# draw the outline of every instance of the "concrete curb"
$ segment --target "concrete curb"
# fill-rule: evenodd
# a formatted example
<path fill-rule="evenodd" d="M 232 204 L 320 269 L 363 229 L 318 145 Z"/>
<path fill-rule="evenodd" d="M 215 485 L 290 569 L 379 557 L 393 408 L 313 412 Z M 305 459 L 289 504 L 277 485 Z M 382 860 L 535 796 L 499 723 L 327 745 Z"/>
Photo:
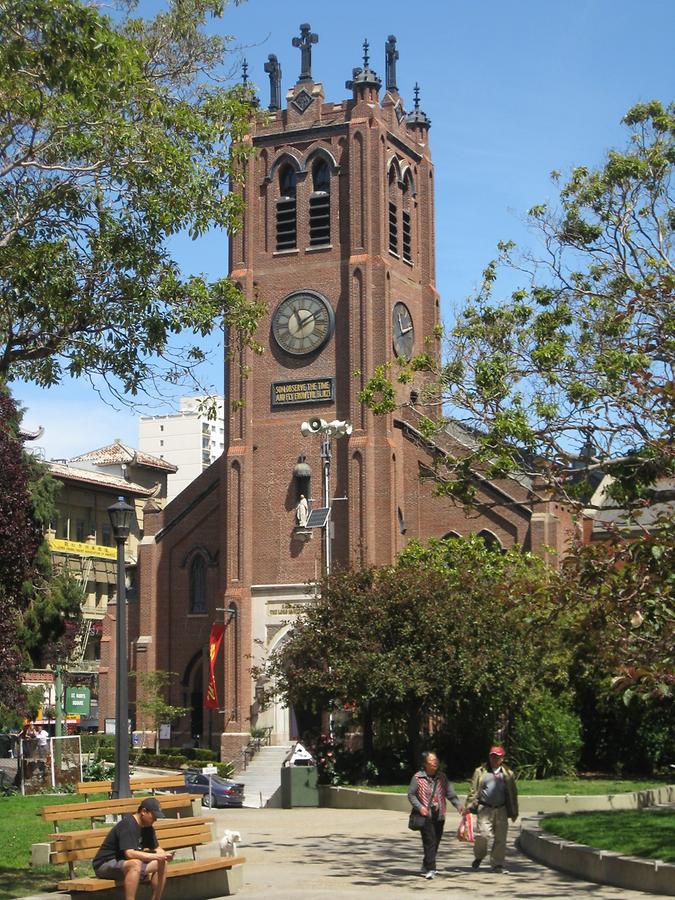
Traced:
<path fill-rule="evenodd" d="M 524 796 L 518 797 L 521 815 L 564 813 L 586 811 L 599 811 L 623 809 L 640 809 L 658 805 L 675 804 L 675 785 L 667 785 L 661 788 L 618 794 L 598 795 Z M 404 812 L 409 812 L 410 808 L 406 794 L 385 793 L 363 789 L 320 785 L 319 789 L 320 795 L 320 806 L 333 808 L 380 809 Z"/>
<path fill-rule="evenodd" d="M 568 874 L 593 882 L 610 885 L 628 890 L 637 890 L 675 897 L 675 865 L 660 861 L 627 856 L 566 841 L 541 829 L 539 823 L 543 816 L 534 816 L 523 819 L 517 845 L 520 850 L 535 861 Z"/>

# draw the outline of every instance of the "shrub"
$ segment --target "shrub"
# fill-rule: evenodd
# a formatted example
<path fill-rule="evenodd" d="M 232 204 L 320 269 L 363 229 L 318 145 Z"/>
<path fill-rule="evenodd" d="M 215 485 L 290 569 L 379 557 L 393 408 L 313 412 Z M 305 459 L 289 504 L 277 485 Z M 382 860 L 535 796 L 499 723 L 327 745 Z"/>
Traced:
<path fill-rule="evenodd" d="M 570 776 L 576 773 L 581 745 L 581 722 L 566 698 L 554 696 L 550 691 L 543 689 L 534 692 L 516 713 L 510 732 L 509 755 L 518 776 L 522 778 L 546 778 L 558 775 Z"/>
<path fill-rule="evenodd" d="M 98 759 L 83 766 L 83 781 L 98 781 L 110 779 L 114 779 L 115 771 L 115 766 Z"/>
<path fill-rule="evenodd" d="M 232 763 L 227 762 L 225 763 L 217 763 L 218 775 L 225 778 L 230 778 L 234 777 L 234 767 Z"/>

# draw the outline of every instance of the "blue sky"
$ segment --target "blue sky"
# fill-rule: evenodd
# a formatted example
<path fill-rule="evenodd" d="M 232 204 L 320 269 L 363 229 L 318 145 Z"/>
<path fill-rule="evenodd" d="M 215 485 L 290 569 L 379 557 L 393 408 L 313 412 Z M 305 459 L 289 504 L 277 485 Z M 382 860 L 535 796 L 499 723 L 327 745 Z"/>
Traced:
<path fill-rule="evenodd" d="M 675 0 L 445 0 L 420 0 L 416 5 L 399 0 L 313 4 L 296 0 L 252 0 L 227 9 L 215 29 L 234 36 L 231 62 L 247 57 L 250 78 L 259 86 L 263 106 L 269 102 L 268 78 L 262 69 L 269 53 L 276 53 L 283 71 L 282 98 L 300 74 L 300 53 L 290 45 L 300 23 L 309 22 L 319 38 L 312 55 L 313 77 L 324 84 L 326 99 L 338 101 L 349 95 L 344 83 L 361 60 L 364 37 L 370 42 L 371 67 L 384 78 L 384 44 L 389 33 L 398 37 L 398 87 L 407 108 L 411 108 L 415 81 L 421 86 L 421 107 L 432 120 L 430 141 L 436 172 L 437 285 L 441 294 L 445 319 L 475 289 L 499 239 L 513 239 L 523 246 L 533 242 L 522 222 L 529 207 L 556 197 L 549 175 L 554 168 L 564 173 L 577 164 L 598 165 L 609 148 L 626 143 L 620 118 L 633 103 L 656 98 L 668 103 L 675 95 Z M 47 390 L 15 384 L 15 395 L 26 408 L 25 425 L 47 428 L 40 442 L 49 458 L 71 456 L 118 438 L 137 444 L 137 414 L 106 405 L 86 381 L 68 381 L 59 388 Z M 214 278 L 227 273 L 227 240 L 223 233 L 212 233 L 196 242 L 180 237 L 173 248 L 185 272 L 202 272 Z M 203 377 L 218 390 L 222 385 L 221 348 L 214 343 Z M 141 0 L 139 10 L 152 12 L 164 5 L 158 0 Z M 157 402 L 150 411 L 167 412 Z"/>

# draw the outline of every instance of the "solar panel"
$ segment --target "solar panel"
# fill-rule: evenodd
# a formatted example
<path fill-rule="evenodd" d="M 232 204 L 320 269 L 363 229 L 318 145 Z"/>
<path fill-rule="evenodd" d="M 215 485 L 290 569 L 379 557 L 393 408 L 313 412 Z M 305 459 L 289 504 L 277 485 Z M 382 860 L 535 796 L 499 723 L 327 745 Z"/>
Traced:
<path fill-rule="evenodd" d="M 328 518 L 330 514 L 330 508 L 327 507 L 323 508 L 318 508 L 311 511 L 305 526 L 307 528 L 321 528 L 325 527 Z"/>

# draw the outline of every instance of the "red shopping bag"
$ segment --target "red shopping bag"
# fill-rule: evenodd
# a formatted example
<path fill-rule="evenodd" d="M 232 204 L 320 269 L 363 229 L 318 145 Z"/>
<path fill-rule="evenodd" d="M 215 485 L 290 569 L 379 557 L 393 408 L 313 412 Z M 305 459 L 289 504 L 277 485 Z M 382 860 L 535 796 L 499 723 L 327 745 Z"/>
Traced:
<path fill-rule="evenodd" d="M 466 813 L 461 819 L 457 832 L 458 841 L 473 843 L 474 841 L 473 822 L 471 813 Z"/>

